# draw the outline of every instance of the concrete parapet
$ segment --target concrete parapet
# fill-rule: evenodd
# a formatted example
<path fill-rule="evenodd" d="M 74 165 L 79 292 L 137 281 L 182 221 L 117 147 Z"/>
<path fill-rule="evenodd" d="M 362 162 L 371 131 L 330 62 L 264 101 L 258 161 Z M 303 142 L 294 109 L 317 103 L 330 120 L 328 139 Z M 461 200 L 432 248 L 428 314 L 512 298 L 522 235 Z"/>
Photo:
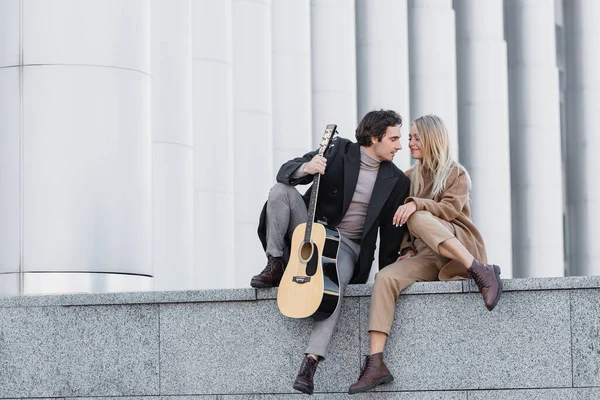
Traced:
<path fill-rule="evenodd" d="M 180 292 L 82 294 L 0 298 L 0 399 L 111 397 L 112 398 L 194 400 L 273 400 L 302 398 L 291 388 L 312 324 L 311 320 L 288 320 L 277 311 L 275 290 L 230 289 Z M 473 284 L 468 282 L 445 282 L 415 283 L 403 293 L 398 302 L 393 330 L 386 348 L 386 362 L 396 379 L 392 384 L 378 388 L 376 393 L 351 396 L 355 399 L 449 400 L 574 399 L 590 400 L 600 398 L 600 277 L 561 278 L 505 280 L 505 294 L 493 313 L 486 310 Z M 349 386 L 358 376 L 362 358 L 368 351 L 367 323 L 372 285 L 355 285 L 347 290 L 342 317 L 330 347 L 328 359 L 321 363 L 316 376 L 316 399 L 343 399 Z"/>

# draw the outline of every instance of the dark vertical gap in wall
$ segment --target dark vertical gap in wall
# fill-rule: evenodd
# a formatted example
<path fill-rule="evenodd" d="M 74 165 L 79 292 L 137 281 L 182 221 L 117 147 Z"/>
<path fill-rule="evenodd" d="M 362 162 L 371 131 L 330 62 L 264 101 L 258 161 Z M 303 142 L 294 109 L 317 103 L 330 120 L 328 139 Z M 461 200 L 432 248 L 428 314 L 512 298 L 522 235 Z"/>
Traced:
<path fill-rule="evenodd" d="M 362 329 L 361 331 L 362 323 L 361 325 L 362 317 L 362 311 L 361 309 L 362 297 L 358 296 L 358 320 L 359 324 L 358 331 L 358 338 L 359 342 L 358 349 L 358 373 L 360 373 L 362 366 L 361 362 L 362 358 Z"/>
<path fill-rule="evenodd" d="M 160 323 L 161 309 L 162 308 L 161 304 L 158 304 L 158 390 L 158 395 L 160 396 L 162 395 L 161 380 L 161 367 L 162 363 L 161 354 L 161 346 L 162 348 L 161 340 L 161 321 Z"/>
<path fill-rule="evenodd" d="M 571 387 L 575 388 L 575 373 L 574 368 L 573 345 L 573 306 L 572 295 L 573 291 L 569 289 L 569 297 L 568 295 L 569 303 L 569 320 L 570 342 L 570 346 L 571 364 L 572 378 Z"/>
<path fill-rule="evenodd" d="M 556 58 L 559 83 L 559 99 L 561 156 L 561 160 L 563 204 L 563 243 L 564 265 L 564 276 L 571 276 L 570 261 L 570 246 L 569 242 L 570 238 L 570 231 L 569 226 L 570 222 L 568 213 L 567 182 L 568 173 L 567 168 L 567 159 L 568 155 L 567 150 L 568 143 L 566 134 L 567 130 L 567 120 L 566 103 L 567 99 L 566 92 L 566 39 L 564 2 L 561 0 L 556 0 L 555 7 L 556 12 L 555 17 L 555 28 Z"/>

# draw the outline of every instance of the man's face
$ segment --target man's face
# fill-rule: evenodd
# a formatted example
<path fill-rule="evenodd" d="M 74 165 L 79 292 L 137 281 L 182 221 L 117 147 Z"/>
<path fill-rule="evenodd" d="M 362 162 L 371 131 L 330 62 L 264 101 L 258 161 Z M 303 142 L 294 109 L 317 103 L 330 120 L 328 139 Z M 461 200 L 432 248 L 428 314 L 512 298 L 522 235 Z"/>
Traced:
<path fill-rule="evenodd" d="M 380 141 L 373 137 L 371 138 L 373 151 L 375 158 L 381 161 L 392 161 L 394 157 L 396 152 L 402 149 L 400 142 L 401 135 L 400 126 L 389 126 L 386 130 L 385 134 Z"/>

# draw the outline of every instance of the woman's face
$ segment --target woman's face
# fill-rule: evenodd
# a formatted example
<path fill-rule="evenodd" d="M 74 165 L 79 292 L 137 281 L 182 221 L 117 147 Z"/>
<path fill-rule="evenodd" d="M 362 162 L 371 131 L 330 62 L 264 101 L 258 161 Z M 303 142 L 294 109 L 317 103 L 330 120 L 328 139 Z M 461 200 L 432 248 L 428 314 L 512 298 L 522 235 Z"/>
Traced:
<path fill-rule="evenodd" d="M 423 156 L 420 139 L 416 128 L 414 124 L 410 127 L 409 140 L 409 147 L 411 151 L 412 158 L 418 160 L 422 160 Z"/>

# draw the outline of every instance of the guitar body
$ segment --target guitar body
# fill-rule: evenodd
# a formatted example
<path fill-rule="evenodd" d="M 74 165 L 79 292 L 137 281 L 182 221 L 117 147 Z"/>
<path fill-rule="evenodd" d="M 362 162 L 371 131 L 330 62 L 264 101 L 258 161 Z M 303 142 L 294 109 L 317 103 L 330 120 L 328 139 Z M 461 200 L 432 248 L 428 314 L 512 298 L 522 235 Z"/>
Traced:
<path fill-rule="evenodd" d="M 317 223 L 312 223 L 312 233 L 310 242 L 306 240 L 307 223 L 299 225 L 294 231 L 292 238 L 290 257 L 279 286 L 277 301 L 280 312 L 284 315 L 291 318 L 306 318 L 312 316 L 317 320 L 324 320 L 331 316 L 339 306 L 339 280 L 337 268 L 337 258 L 340 242 L 339 232 L 335 228 Z"/>

